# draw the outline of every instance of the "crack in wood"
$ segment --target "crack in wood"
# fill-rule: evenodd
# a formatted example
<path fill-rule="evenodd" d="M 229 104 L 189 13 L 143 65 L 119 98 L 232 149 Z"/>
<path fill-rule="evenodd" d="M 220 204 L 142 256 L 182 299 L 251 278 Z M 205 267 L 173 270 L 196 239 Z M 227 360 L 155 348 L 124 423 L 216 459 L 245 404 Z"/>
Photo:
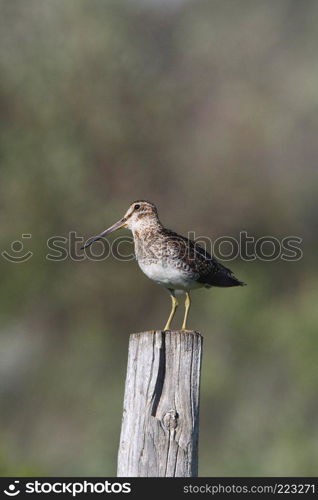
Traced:
<path fill-rule="evenodd" d="M 165 332 L 161 332 L 161 346 L 159 351 L 159 355 L 158 372 L 154 390 L 154 392 L 152 397 L 153 403 L 152 405 L 151 416 L 156 417 L 158 407 L 160 400 L 162 394 L 166 371 L 166 345 Z"/>

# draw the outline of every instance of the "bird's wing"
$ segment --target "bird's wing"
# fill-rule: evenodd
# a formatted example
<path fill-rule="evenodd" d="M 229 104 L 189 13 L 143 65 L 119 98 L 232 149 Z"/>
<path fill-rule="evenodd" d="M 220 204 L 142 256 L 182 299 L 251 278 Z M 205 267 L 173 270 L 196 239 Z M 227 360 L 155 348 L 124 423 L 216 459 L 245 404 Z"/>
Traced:
<path fill-rule="evenodd" d="M 202 273 L 211 271 L 213 267 L 218 264 L 215 258 L 210 255 L 208 251 L 192 240 L 180 235 L 177 233 L 168 229 L 164 229 L 163 232 L 164 236 L 169 240 L 169 247 L 167 244 L 168 251 L 175 254 L 174 257 L 181 257 L 190 267 L 193 271 L 200 274 Z"/>
<path fill-rule="evenodd" d="M 233 272 L 222 264 L 204 248 L 203 248 L 196 242 L 165 228 L 164 233 L 167 238 L 169 238 L 169 242 L 173 242 L 172 248 L 176 252 L 181 250 L 184 262 L 188 265 L 196 276 L 197 281 L 208 286 L 222 286 L 220 287 L 236 286 L 244 284 L 234 276 Z"/>

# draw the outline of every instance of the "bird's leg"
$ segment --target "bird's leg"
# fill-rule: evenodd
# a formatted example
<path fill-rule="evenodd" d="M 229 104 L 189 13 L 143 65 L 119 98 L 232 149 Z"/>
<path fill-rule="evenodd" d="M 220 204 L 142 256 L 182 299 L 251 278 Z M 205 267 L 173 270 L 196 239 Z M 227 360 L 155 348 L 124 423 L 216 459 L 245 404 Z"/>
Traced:
<path fill-rule="evenodd" d="M 191 305 L 191 301 L 189 292 L 186 292 L 185 307 L 185 313 L 183 323 L 181 329 L 182 330 L 186 330 L 187 328 L 187 321 L 189 310 Z"/>
<path fill-rule="evenodd" d="M 177 308 L 178 306 L 178 301 L 176 297 L 175 296 L 174 290 L 170 289 L 169 290 L 172 301 L 172 306 L 171 311 L 166 324 L 164 328 L 164 330 L 170 330 L 171 323 L 174 316 Z"/>

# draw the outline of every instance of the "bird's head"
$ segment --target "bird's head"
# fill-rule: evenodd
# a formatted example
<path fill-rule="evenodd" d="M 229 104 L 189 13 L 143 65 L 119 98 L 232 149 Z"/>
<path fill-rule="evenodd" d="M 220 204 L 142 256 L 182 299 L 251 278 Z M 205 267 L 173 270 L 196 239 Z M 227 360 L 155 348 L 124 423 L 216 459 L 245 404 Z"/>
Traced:
<path fill-rule="evenodd" d="M 154 204 L 148 201 L 141 200 L 137 200 L 131 204 L 123 218 L 122 218 L 110 227 L 97 236 L 92 239 L 85 244 L 82 248 L 86 248 L 96 241 L 116 230 L 125 227 L 129 229 L 133 232 L 137 230 L 141 229 L 147 226 L 151 226 L 155 225 L 160 224 L 159 222 L 157 210 Z"/>
<path fill-rule="evenodd" d="M 123 220 L 125 221 L 123 227 L 126 227 L 132 231 L 133 231 L 141 227 L 158 221 L 158 215 L 157 210 L 154 204 L 148 201 L 141 200 L 137 200 L 131 204 L 129 208 L 124 216 Z"/>

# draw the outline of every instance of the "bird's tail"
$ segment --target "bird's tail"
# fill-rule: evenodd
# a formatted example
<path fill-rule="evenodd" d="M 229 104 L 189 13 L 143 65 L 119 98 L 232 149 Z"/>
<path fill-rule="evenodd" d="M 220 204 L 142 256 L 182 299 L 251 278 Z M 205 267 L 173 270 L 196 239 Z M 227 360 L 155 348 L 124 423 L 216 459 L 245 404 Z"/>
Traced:
<path fill-rule="evenodd" d="M 217 272 L 213 277 L 213 286 L 224 287 L 244 286 L 248 285 L 246 283 L 242 281 L 237 278 L 231 273 L 228 274 L 223 272 Z"/>

